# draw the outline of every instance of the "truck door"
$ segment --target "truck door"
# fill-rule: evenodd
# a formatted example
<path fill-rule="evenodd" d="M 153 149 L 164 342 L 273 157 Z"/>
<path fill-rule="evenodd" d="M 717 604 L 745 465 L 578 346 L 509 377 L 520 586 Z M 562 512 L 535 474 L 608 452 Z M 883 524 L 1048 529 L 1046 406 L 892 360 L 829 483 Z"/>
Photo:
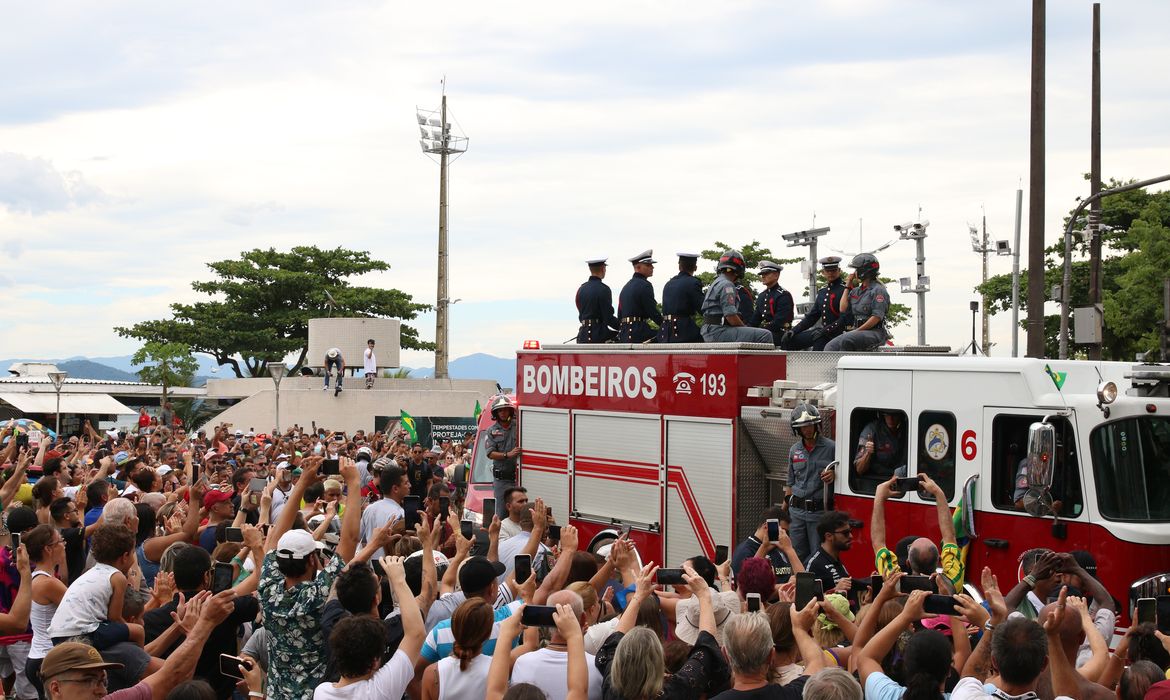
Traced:
<path fill-rule="evenodd" d="M 733 422 L 728 419 L 712 419 L 667 417 L 666 422 L 666 460 L 667 482 L 665 501 L 665 566 L 677 566 L 687 559 L 700 554 L 713 558 L 716 545 L 734 546 L 732 528 L 734 521 L 733 486 L 736 482 L 733 467 L 735 452 L 733 442 Z"/>
<path fill-rule="evenodd" d="M 661 521 L 661 495 L 663 482 L 661 419 L 658 415 L 609 412 L 577 411 L 573 413 L 573 511 L 578 518 L 607 525 L 615 521 L 626 523 L 639 530 L 659 530 Z"/>
<path fill-rule="evenodd" d="M 522 406 L 520 423 L 521 465 L 521 483 L 534 498 L 538 496 L 544 499 L 546 506 L 552 507 L 558 522 L 567 524 L 570 505 L 569 483 L 571 470 L 569 455 L 569 411 L 560 409 L 526 408 Z"/>

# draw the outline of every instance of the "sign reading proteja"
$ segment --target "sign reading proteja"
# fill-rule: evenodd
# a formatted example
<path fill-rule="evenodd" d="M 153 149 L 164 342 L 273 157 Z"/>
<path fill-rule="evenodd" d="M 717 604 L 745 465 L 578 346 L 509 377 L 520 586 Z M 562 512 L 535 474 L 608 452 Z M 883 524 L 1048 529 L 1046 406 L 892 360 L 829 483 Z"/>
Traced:
<path fill-rule="evenodd" d="M 738 400 L 757 379 L 763 382 L 783 369 L 783 356 L 778 354 L 670 354 L 653 352 L 612 354 L 581 352 L 582 353 L 535 351 L 520 351 L 518 357 L 517 398 L 522 405 L 556 408 L 673 413 L 677 415 L 705 416 L 734 415 Z"/>

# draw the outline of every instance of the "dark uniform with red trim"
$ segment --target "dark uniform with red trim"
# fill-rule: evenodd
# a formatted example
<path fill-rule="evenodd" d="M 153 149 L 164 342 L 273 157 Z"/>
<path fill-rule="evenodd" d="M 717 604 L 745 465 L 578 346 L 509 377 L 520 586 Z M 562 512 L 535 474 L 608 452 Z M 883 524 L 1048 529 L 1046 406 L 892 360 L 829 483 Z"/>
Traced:
<path fill-rule="evenodd" d="M 794 302 L 791 294 L 777 283 L 767 287 L 757 296 L 754 309 L 749 325 L 766 329 L 772 332 L 774 340 L 774 344 L 779 345 L 782 337 L 791 325 L 794 315 Z M 762 261 L 759 265 L 760 273 L 771 272 L 779 273 L 781 268 L 778 264 L 768 261 Z"/>
<path fill-rule="evenodd" d="M 678 274 L 670 279 L 663 288 L 662 297 L 662 307 L 663 321 L 659 330 L 657 343 L 692 343 L 703 342 L 695 317 L 700 311 L 704 296 L 701 282 L 688 270 L 681 270 Z M 687 260 L 697 261 L 699 254 L 679 253 L 680 265 Z"/>
<path fill-rule="evenodd" d="M 618 343 L 642 343 L 652 340 L 656 337 L 656 330 L 650 326 L 650 320 L 661 327 L 662 317 L 654 297 L 654 288 L 645 275 L 637 271 L 625 285 L 619 294 L 618 313 L 619 322 Z M 640 264 L 653 265 L 652 251 L 648 250 L 629 260 L 636 266 Z"/>
<path fill-rule="evenodd" d="M 846 290 L 844 282 L 838 276 L 818 291 L 812 307 L 792 330 L 792 334 L 782 346 L 785 350 L 800 350 L 809 349 L 817 351 L 823 350 L 828 342 L 843 332 L 848 319 L 842 316 L 840 309 L 840 301 Z M 841 259 L 836 256 L 828 256 L 819 261 L 825 270 L 837 270 Z"/>
<path fill-rule="evenodd" d="M 616 338 L 618 323 L 614 313 L 611 290 L 598 275 L 591 275 L 589 279 L 579 287 L 575 300 L 579 315 L 580 326 L 577 338 L 577 344 L 589 344 L 609 342 Z M 592 266 L 605 266 L 605 259 L 595 259 L 586 262 Z"/>

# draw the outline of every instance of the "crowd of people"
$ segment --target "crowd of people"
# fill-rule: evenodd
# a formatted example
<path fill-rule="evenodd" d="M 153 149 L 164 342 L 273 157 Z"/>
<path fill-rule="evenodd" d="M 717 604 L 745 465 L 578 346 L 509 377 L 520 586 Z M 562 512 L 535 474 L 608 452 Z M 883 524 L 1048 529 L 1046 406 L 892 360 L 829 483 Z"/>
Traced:
<path fill-rule="evenodd" d="M 753 535 L 714 562 L 702 553 L 659 567 L 624 534 L 592 552 L 572 524 L 558 522 L 537 494 L 509 485 L 489 522 L 465 509 L 458 471 L 467 445 L 446 443 L 430 450 L 395 432 L 345 434 L 315 427 L 266 436 L 219 426 L 204 432 L 148 426 L 140 433 L 99 432 L 87 425 L 84 433 L 28 449 L 0 432 L 4 529 L 0 534 L 0 671 L 10 697 L 210 700 L 214 698 L 331 698 L 652 700 L 658 698 L 815 698 L 827 700 L 953 698 L 1170 698 L 1170 641 L 1151 624 L 1134 625 L 1109 649 L 1120 610 L 1096 577 L 1091 555 L 1035 550 L 1024 554 L 1018 583 L 965 570 L 940 488 L 924 476 L 920 488 L 939 497 L 939 533 L 888 533 L 881 506 L 873 513 L 874 574 L 856 578 L 841 563 L 856 527 L 847 513 L 824 509 L 811 526 L 801 523 L 802 553 L 792 543 L 792 512 L 784 503 L 766 508 Z M 895 477 L 878 488 L 876 503 L 898 496 Z"/>

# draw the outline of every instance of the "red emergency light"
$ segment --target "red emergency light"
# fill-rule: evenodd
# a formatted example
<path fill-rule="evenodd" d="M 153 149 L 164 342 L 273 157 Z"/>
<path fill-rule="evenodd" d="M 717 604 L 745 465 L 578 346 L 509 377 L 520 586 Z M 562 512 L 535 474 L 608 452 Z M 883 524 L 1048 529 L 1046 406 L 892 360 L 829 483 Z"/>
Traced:
<path fill-rule="evenodd" d="M 537 350 L 541 349 L 540 341 L 536 340 L 526 340 L 523 344 L 523 350 Z"/>

